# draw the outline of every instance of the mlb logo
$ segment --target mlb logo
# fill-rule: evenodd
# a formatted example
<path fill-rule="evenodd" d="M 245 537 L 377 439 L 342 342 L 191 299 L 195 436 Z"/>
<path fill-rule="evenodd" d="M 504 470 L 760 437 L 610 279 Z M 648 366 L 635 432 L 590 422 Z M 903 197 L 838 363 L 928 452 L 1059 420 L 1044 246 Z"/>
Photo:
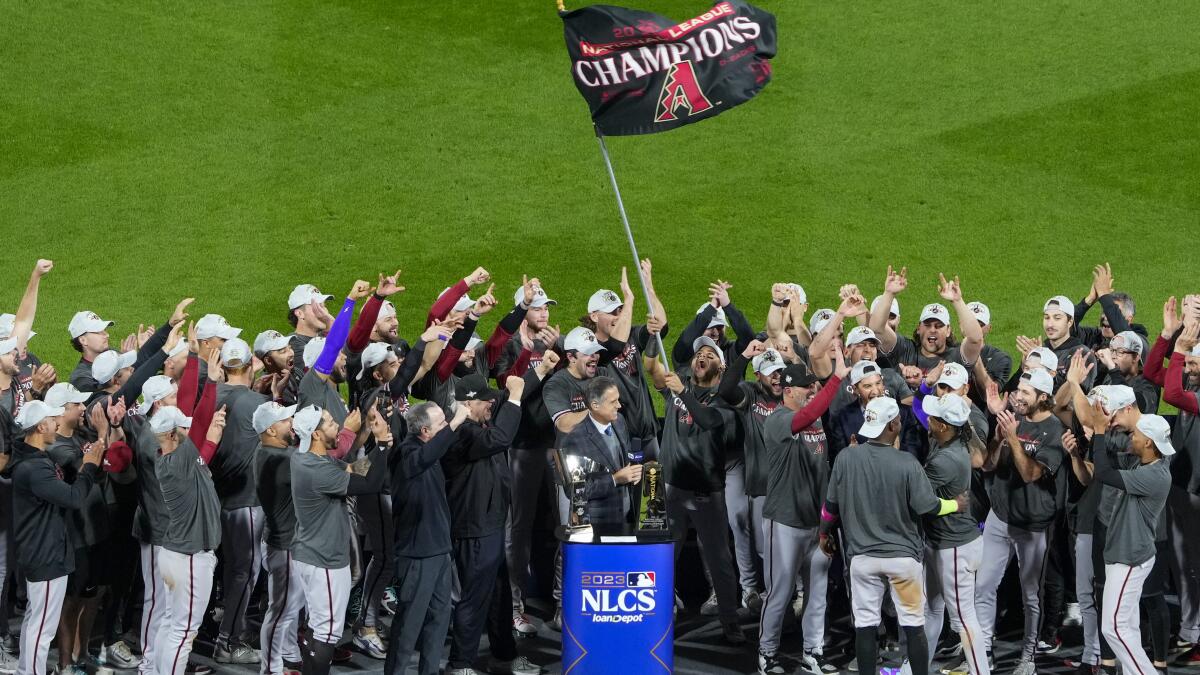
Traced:
<path fill-rule="evenodd" d="M 655 577 L 656 573 L 653 571 L 645 571 L 641 572 L 631 572 L 627 573 L 627 586 L 634 588 L 644 588 L 655 587 Z"/>

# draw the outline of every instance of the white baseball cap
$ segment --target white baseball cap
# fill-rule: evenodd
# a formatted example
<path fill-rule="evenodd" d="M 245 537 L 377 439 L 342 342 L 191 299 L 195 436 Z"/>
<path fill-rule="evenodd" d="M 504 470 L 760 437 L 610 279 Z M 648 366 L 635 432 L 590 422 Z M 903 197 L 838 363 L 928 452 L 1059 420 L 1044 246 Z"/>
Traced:
<path fill-rule="evenodd" d="M 1074 305 L 1068 297 L 1061 295 L 1053 297 L 1046 301 L 1043 310 L 1044 313 L 1057 312 L 1062 313 L 1069 317 L 1074 318 Z"/>
<path fill-rule="evenodd" d="M 1152 440 L 1159 451 L 1164 456 L 1169 456 L 1175 454 L 1175 450 L 1171 442 L 1171 431 L 1168 423 L 1162 416 L 1151 414 L 1144 414 L 1139 419 L 1135 426 L 1143 434 Z"/>
<path fill-rule="evenodd" d="M 787 283 L 786 286 L 790 289 L 795 291 L 801 304 L 807 303 L 807 297 L 806 293 L 804 289 L 800 284 L 794 283 Z"/>
<path fill-rule="evenodd" d="M 949 325 L 949 311 L 945 306 L 939 303 L 930 303 L 923 308 L 918 322 L 923 323 L 928 320 L 937 320 L 941 322 L 945 325 Z"/>
<path fill-rule="evenodd" d="M 587 310 L 589 313 L 597 311 L 604 313 L 611 313 L 623 305 L 621 298 L 616 292 L 608 289 L 600 289 L 591 295 L 588 301 Z"/>
<path fill-rule="evenodd" d="M 891 315 L 900 316 L 900 307 L 897 299 L 893 298 L 889 312 Z M 878 305 L 882 301 L 884 297 L 882 294 L 874 298 L 871 304 L 871 311 L 874 312 Z"/>
<path fill-rule="evenodd" d="M 137 355 L 136 351 L 131 351 L 120 354 L 112 349 L 99 354 L 91 365 L 92 376 L 101 385 L 107 384 L 114 377 L 116 373 L 125 368 L 133 366 L 136 361 Z"/>
<path fill-rule="evenodd" d="M 18 345 L 18 338 L 9 338 L 0 340 L 0 356 L 6 355 L 11 352 L 15 351 Z"/>
<path fill-rule="evenodd" d="M 981 302 L 976 301 L 968 303 L 968 307 L 973 313 L 981 324 L 986 325 L 990 325 L 990 310 L 988 306 Z"/>
<path fill-rule="evenodd" d="M 541 286 L 534 286 L 534 296 L 529 308 L 539 308 L 548 305 L 557 305 L 556 301 L 548 297 Z M 514 306 L 520 305 L 524 300 L 524 287 L 518 287 L 514 295 Z"/>
<path fill-rule="evenodd" d="M 234 338 L 226 341 L 222 347 L 220 353 L 221 362 L 223 366 L 234 368 L 240 368 L 252 364 L 252 354 L 250 346 L 243 340 L 239 338 Z"/>
<path fill-rule="evenodd" d="M 1038 347 L 1031 350 L 1026 358 L 1033 357 L 1038 358 L 1041 366 L 1045 369 L 1052 372 L 1056 371 L 1058 367 L 1058 356 L 1051 350 L 1044 347 Z"/>
<path fill-rule="evenodd" d="M 295 405 L 285 407 L 274 401 L 267 401 L 258 406 L 252 416 L 252 426 L 256 434 L 262 434 L 274 424 L 289 418 L 295 414 L 297 406 Z"/>
<path fill-rule="evenodd" d="M 866 326 L 856 326 L 847 334 L 844 345 L 848 348 L 869 340 L 874 341 L 877 345 L 880 341 L 875 332 L 870 328 Z"/>
<path fill-rule="evenodd" d="M 261 357 L 270 352 L 276 351 L 287 347 L 290 342 L 290 338 L 275 330 L 267 330 L 258 334 L 254 341 L 253 350 L 255 355 Z"/>
<path fill-rule="evenodd" d="M 464 294 L 456 303 L 452 309 L 455 312 L 463 312 L 467 311 L 473 307 L 475 303 L 468 295 Z M 441 297 L 451 290 L 451 287 L 447 287 L 439 294 L 439 298 Z"/>
<path fill-rule="evenodd" d="M 723 366 L 726 362 L 724 353 L 713 339 L 707 336 L 702 335 L 694 340 L 692 344 L 693 354 L 698 353 L 701 348 L 708 347 L 712 349 L 717 355 Z"/>
<path fill-rule="evenodd" d="M 478 334 L 473 332 L 463 350 L 465 352 L 473 351 L 483 342 L 482 339 Z"/>
<path fill-rule="evenodd" d="M 1106 412 L 1110 414 L 1127 407 L 1136 405 L 1136 396 L 1134 390 L 1126 385 L 1098 385 L 1089 392 L 1088 399 L 1095 401 L 1099 401 Z"/>
<path fill-rule="evenodd" d="M 147 414 L 153 404 L 166 398 L 177 390 L 177 386 L 172 379 L 164 375 L 156 375 L 147 379 L 142 388 L 141 394 L 143 402 L 136 407 L 136 411 L 143 415 Z"/>
<path fill-rule="evenodd" d="M 388 300 L 384 300 L 381 304 L 377 317 L 377 321 L 393 317 L 397 314 L 394 304 Z"/>
<path fill-rule="evenodd" d="M 103 320 L 92 311 L 78 311 L 73 317 L 69 323 L 68 330 L 72 339 L 77 338 L 87 333 L 104 331 L 115 322 Z"/>
<path fill-rule="evenodd" d="M 720 326 L 724 327 L 729 325 L 727 321 L 725 313 L 723 309 L 718 307 L 707 328 L 711 328 Z M 696 312 L 696 316 L 703 312 L 706 307 L 710 306 L 709 302 L 700 306 Z"/>
<path fill-rule="evenodd" d="M 576 351 L 586 356 L 589 356 L 605 349 L 598 341 L 593 331 L 583 327 L 576 327 L 571 330 L 564 339 L 564 351 Z"/>
<path fill-rule="evenodd" d="M 1127 330 L 1119 333 L 1112 338 L 1109 345 L 1110 349 L 1136 353 L 1138 359 L 1143 359 L 1148 351 L 1145 339 L 1131 330 Z"/>
<path fill-rule="evenodd" d="M 288 302 L 289 309 L 293 310 L 309 304 L 314 300 L 323 304 L 333 296 L 328 294 L 322 294 L 317 287 L 311 284 L 301 284 L 296 286 L 289 295 Z"/>
<path fill-rule="evenodd" d="M 223 316 L 216 314 L 206 314 L 195 324 L 196 335 L 197 339 L 202 340 L 216 337 L 228 340 L 238 337 L 242 329 L 232 327 Z"/>
<path fill-rule="evenodd" d="M 85 392 L 81 392 L 68 382 L 60 382 L 53 385 L 46 393 L 43 399 L 47 405 L 56 408 L 63 408 L 66 404 L 73 403 L 85 403 L 88 399 L 90 395 Z"/>
<path fill-rule="evenodd" d="M 326 339 L 323 337 L 312 337 L 305 346 L 302 357 L 305 368 L 310 368 L 314 365 L 325 345 Z"/>
<path fill-rule="evenodd" d="M 1046 370 L 1032 370 L 1022 374 L 1020 380 L 1025 383 L 1029 384 L 1032 388 L 1043 393 L 1050 395 L 1054 395 L 1054 387 L 1053 378 Z"/>
<path fill-rule="evenodd" d="M 968 421 L 970 413 L 970 407 L 964 398 L 956 394 L 950 393 L 941 397 L 925 396 L 922 400 L 922 408 L 929 417 L 936 417 L 950 425 L 960 427 Z"/>
<path fill-rule="evenodd" d="M 969 375 L 965 367 L 957 363 L 949 362 L 944 365 L 940 376 L 936 384 L 945 384 L 953 390 L 957 390 L 966 385 L 969 379 Z"/>
<path fill-rule="evenodd" d="M 834 310 L 827 308 L 823 308 L 815 311 L 809 320 L 809 330 L 814 336 L 822 330 L 832 319 L 835 315 Z"/>
<path fill-rule="evenodd" d="M 783 357 L 776 349 L 768 349 L 753 358 L 752 365 L 755 372 L 767 376 L 786 367 Z"/>
<path fill-rule="evenodd" d="M 357 377 L 360 380 L 364 379 L 368 369 L 380 364 L 389 358 L 389 354 L 394 354 L 389 344 L 382 342 L 373 342 L 366 347 L 361 354 L 360 360 L 362 368 Z"/>
<path fill-rule="evenodd" d="M 15 325 L 16 315 L 9 313 L 4 314 L 0 314 L 0 339 L 6 339 L 11 337 L 15 329 Z M 37 332 L 29 331 L 29 338 L 36 336 Z"/>
<path fill-rule="evenodd" d="M 164 406 L 158 410 L 154 416 L 150 419 L 150 424 L 152 431 L 156 434 L 168 433 L 178 428 L 190 428 L 192 424 L 192 418 L 184 415 L 178 407 L 174 406 Z"/>
<path fill-rule="evenodd" d="M 299 439 L 299 452 L 308 452 L 311 445 L 311 436 L 320 424 L 322 419 L 322 410 L 313 404 L 294 413 L 293 418 L 293 428 Z"/>
<path fill-rule="evenodd" d="M 43 401 L 34 399 L 24 404 L 15 419 L 16 424 L 20 426 L 23 430 L 28 430 L 33 428 L 39 423 L 46 418 L 59 416 L 65 413 L 64 408 L 52 406 Z"/>
<path fill-rule="evenodd" d="M 167 359 L 172 358 L 184 352 L 188 349 L 188 342 L 185 340 L 179 340 L 173 348 L 167 353 Z"/>
<path fill-rule="evenodd" d="M 877 438 L 891 421 L 897 418 L 899 414 L 899 407 L 895 400 L 884 395 L 871 400 L 866 406 L 864 412 L 864 422 L 857 434 L 866 438 Z"/>
<path fill-rule="evenodd" d="M 852 367 L 850 377 L 851 384 L 856 385 L 868 377 L 875 375 L 882 377 L 882 369 L 873 361 L 863 360 L 855 363 Z"/>

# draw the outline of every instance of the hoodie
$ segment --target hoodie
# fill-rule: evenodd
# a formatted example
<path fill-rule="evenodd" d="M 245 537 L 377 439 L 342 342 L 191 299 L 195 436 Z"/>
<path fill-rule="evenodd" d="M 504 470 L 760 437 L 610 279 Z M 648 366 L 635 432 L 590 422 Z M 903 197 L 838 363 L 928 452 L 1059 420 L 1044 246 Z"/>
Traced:
<path fill-rule="evenodd" d="M 18 440 L 13 449 L 12 465 L 14 538 L 18 565 L 29 581 L 46 581 L 65 576 L 74 571 L 74 551 L 77 545 L 67 526 L 67 512 L 83 508 L 95 479 L 98 466 L 94 464 L 83 464 L 73 484 L 65 482 L 61 471 L 47 453 Z"/>

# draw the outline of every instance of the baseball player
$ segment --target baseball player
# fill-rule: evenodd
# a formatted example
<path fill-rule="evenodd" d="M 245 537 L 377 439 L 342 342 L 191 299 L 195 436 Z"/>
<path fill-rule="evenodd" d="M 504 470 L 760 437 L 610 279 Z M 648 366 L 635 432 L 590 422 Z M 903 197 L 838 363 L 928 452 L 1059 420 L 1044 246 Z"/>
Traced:
<path fill-rule="evenodd" d="M 377 451 L 349 465 L 329 457 L 330 450 L 337 447 L 339 425 L 329 413 L 311 405 L 294 414 L 293 427 L 299 440 L 299 447 L 290 464 L 292 497 L 296 522 L 292 548 L 292 568 L 303 589 L 307 611 L 307 626 L 301 651 L 304 675 L 328 675 L 337 644 L 341 637 L 351 585 L 349 545 L 352 533 L 345 501 L 348 495 L 376 492 L 382 488 L 386 464 L 385 456 L 392 440 L 390 428 L 374 410 L 369 419 Z"/>
<path fill-rule="evenodd" d="M 668 518 L 677 542 L 675 553 L 678 558 L 689 525 L 696 528 L 701 550 L 716 595 L 724 639 L 735 646 L 745 644 L 745 637 L 737 621 L 737 611 L 740 605 L 728 545 L 729 534 L 724 493 L 724 453 L 735 425 L 733 411 L 722 405 L 716 391 L 725 363 L 725 354 L 714 340 L 702 334 L 691 346 L 690 375 L 686 385 L 677 373 L 666 373 L 662 362 L 650 357 L 644 357 L 644 366 L 666 403 L 663 437 L 660 456 L 667 485 L 666 495 Z"/>
<path fill-rule="evenodd" d="M 252 417 L 253 428 L 259 435 L 259 445 L 253 453 L 257 478 L 256 491 L 264 514 L 263 564 L 268 576 L 268 605 L 260 628 L 261 675 L 282 675 L 285 669 L 300 670 L 301 656 L 297 639 L 298 618 L 304 599 L 302 583 L 292 568 L 292 546 L 296 520 L 292 497 L 291 462 L 296 450 L 293 440 L 293 418 L 296 408 L 269 401 L 259 405 Z"/>
<path fill-rule="evenodd" d="M 1154 673 L 1158 671 L 1143 649 L 1139 624 L 1139 600 L 1144 582 L 1154 566 L 1156 524 L 1164 507 L 1171 483 L 1170 471 L 1166 459 L 1175 453 L 1170 441 L 1170 428 L 1166 420 L 1156 415 L 1140 415 L 1129 438 L 1129 451 L 1139 459 L 1139 464 L 1130 470 L 1117 470 L 1108 436 L 1109 422 L 1098 401 L 1093 419 L 1095 480 L 1120 491 L 1107 530 L 1104 548 L 1105 578 L 1101 629 L 1124 673 Z"/>
<path fill-rule="evenodd" d="M 935 645 L 942 629 L 945 611 L 949 610 L 951 627 L 960 637 L 969 671 L 974 675 L 987 675 L 990 671 L 975 606 L 976 574 L 982 564 L 983 546 L 978 524 L 968 511 L 926 520 L 927 548 L 925 562 L 927 604 L 925 618 L 925 633 L 929 646 Z M 922 410 L 928 417 L 931 450 L 926 460 L 925 472 L 934 491 L 940 498 L 952 498 L 970 490 L 973 458 L 983 459 L 967 447 L 969 440 L 975 432 L 971 424 L 971 404 L 958 394 L 946 394 L 940 397 L 929 395 L 922 400 Z M 946 367 L 963 368 L 950 362 Z"/>
<path fill-rule="evenodd" d="M 977 575 L 977 603 L 983 643 L 990 653 L 996 617 L 996 593 L 1009 560 L 1016 553 L 1025 612 L 1024 645 L 1015 675 L 1031 675 L 1036 672 L 1034 657 L 1040 628 L 1042 583 L 1048 548 L 1047 529 L 1055 519 L 1065 499 L 1067 470 L 1063 465 L 1067 456 L 1063 445 L 1064 425 L 1053 413 L 1054 381 L 1046 371 L 1039 369 L 1024 374 L 1016 392 L 1009 397 L 1019 418 L 1004 408 L 998 397 L 989 392 L 989 407 L 998 417 L 1002 433 L 992 445 L 984 465 L 985 470 L 994 467 L 994 478 L 990 493 L 992 509 L 986 521 L 983 537 L 983 564 Z"/>
<path fill-rule="evenodd" d="M 759 672 L 764 675 L 787 672 L 776 656 L 786 614 L 790 609 L 798 572 L 805 591 L 802 615 L 804 641 L 803 668 L 812 675 L 837 672 L 823 657 L 827 586 L 830 559 L 818 550 L 821 495 L 825 494 L 829 473 L 828 445 L 821 419 L 849 370 L 839 357 L 835 363 L 836 372 L 823 386 L 804 364 L 790 364 L 781 373 L 779 382 L 783 394 L 780 407 L 763 422 L 763 463 L 768 475 L 764 501 L 763 545 L 766 586 L 763 602 L 759 641 Z"/>
<path fill-rule="evenodd" d="M 914 675 L 929 674 L 929 647 L 923 630 L 925 606 L 921 518 L 959 513 L 968 507 L 965 493 L 950 499 L 937 498 L 919 462 L 911 455 L 894 447 L 901 432 L 900 411 L 895 399 L 880 396 L 867 403 L 863 424 L 856 435 L 868 442 L 845 448 L 834 462 L 821 515 L 820 547 L 830 558 L 836 551 L 832 530 L 840 521 L 845 551 L 850 560 L 850 590 L 855 630 L 855 652 L 860 673 L 877 673 L 880 612 L 884 593 L 889 589 L 906 642 L 908 663 Z"/>
<path fill-rule="evenodd" d="M 64 482 L 58 469 L 45 451 L 55 440 L 60 416 L 66 411 L 34 399 L 24 405 L 14 420 L 24 435 L 0 461 L 10 464 L 13 486 L 13 534 L 17 564 L 25 577 L 28 602 L 22 624 L 19 665 L 16 672 L 33 675 L 45 675 L 49 648 L 57 630 L 69 573 L 74 571 L 74 544 L 67 528 L 66 513 L 83 508 L 106 449 L 107 433 L 86 448 L 77 479 L 71 484 Z"/>
<path fill-rule="evenodd" d="M 223 592 L 224 609 L 213 656 L 218 663 L 250 664 L 259 663 L 259 653 L 241 640 L 246 626 L 246 613 L 258 575 L 263 527 L 263 512 L 255 488 L 254 453 L 260 439 L 253 426 L 253 415 L 267 397 L 251 388 L 253 355 L 249 345 L 238 336 L 226 341 L 220 351 L 220 361 L 225 381 L 217 386 L 217 406 L 226 410 L 225 426 L 217 451 L 209 466 L 218 497 L 221 501 Z"/>

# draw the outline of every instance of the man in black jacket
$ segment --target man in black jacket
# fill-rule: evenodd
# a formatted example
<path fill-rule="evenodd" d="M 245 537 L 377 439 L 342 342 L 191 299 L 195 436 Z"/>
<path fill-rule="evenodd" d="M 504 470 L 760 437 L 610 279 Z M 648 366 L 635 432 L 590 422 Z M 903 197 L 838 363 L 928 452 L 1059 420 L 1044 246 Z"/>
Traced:
<path fill-rule="evenodd" d="M 507 399 L 501 402 L 502 392 L 490 388 L 483 375 L 473 374 L 459 380 L 455 387 L 456 406 L 467 410 L 466 420 L 455 430 L 452 445 L 441 460 L 450 511 L 450 531 L 452 551 L 460 586 L 459 600 L 455 606 L 447 673 L 468 672 L 477 655 L 480 637 L 486 620 L 492 656 L 489 672 L 538 673 L 540 669 L 517 655 L 509 615 L 512 603 L 505 560 L 504 540 L 512 480 L 506 453 L 521 421 L 521 401 L 526 379 L 511 376 L 506 379 Z M 537 377 L 532 369 L 526 377 Z"/>
<path fill-rule="evenodd" d="M 17 442 L 12 454 L 14 537 L 18 564 L 25 577 L 28 601 L 22 625 L 19 673 L 45 673 L 49 647 L 58 627 L 68 576 L 74 569 L 74 545 L 66 525 L 66 511 L 82 508 L 91 489 L 106 447 L 106 434 L 102 433 L 99 441 L 87 446 L 77 478 L 73 484 L 64 483 L 61 473 L 44 450 L 55 441 L 59 418 L 64 412 L 64 408 L 54 408 L 41 401 L 27 402 L 15 419 L 24 433 L 24 440 Z"/>
<path fill-rule="evenodd" d="M 454 432 L 467 420 L 467 408 L 461 405 L 448 424 L 442 409 L 434 402 L 425 402 L 412 407 L 406 414 L 408 435 L 398 449 L 389 455 L 397 561 L 396 576 L 401 580 L 397 595 L 398 601 L 384 669 L 386 675 L 404 674 L 413 651 L 420 651 L 419 672 L 423 675 L 438 674 L 450 615 L 451 565 L 450 519 L 444 475 L 440 462 L 455 440 Z"/>

